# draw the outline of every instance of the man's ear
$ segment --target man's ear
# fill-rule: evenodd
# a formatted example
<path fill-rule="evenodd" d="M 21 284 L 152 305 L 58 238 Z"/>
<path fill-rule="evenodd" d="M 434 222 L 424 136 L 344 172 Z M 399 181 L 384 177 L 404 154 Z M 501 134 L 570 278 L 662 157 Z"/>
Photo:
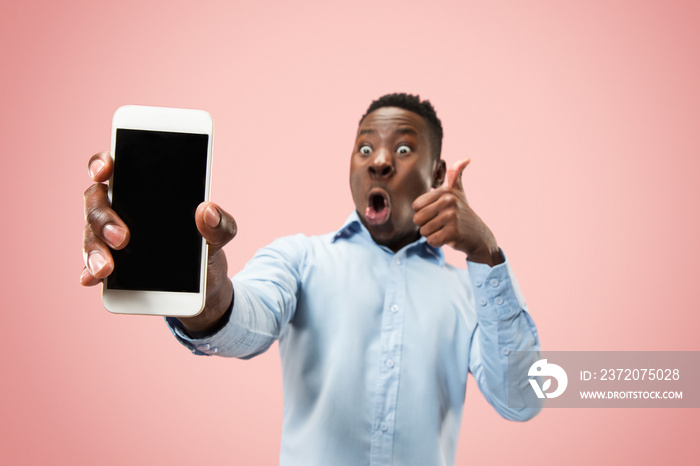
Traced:
<path fill-rule="evenodd" d="M 442 186 L 446 173 L 446 163 L 444 160 L 440 159 L 436 164 L 433 174 L 433 183 L 432 187 L 436 189 Z"/>

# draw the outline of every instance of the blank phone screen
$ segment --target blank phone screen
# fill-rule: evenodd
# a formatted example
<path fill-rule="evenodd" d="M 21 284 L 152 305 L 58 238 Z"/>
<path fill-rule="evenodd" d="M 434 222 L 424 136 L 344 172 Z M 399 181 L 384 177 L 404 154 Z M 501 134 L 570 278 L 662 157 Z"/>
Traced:
<path fill-rule="evenodd" d="M 196 208 L 205 199 L 208 142 L 209 134 L 199 134 L 123 129 L 117 129 L 112 184 L 112 207 L 130 229 L 130 242 L 124 249 L 112 252 L 115 263 L 114 271 L 107 279 L 107 288 L 127 290 L 146 290 L 176 292 L 199 292 L 202 238 L 196 227 L 194 216 Z"/>

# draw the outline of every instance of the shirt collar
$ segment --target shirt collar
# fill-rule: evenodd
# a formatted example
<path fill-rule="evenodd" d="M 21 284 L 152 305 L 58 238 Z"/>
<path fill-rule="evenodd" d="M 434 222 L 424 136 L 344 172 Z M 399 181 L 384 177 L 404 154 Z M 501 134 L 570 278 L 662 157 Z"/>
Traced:
<path fill-rule="evenodd" d="M 362 223 L 357 212 L 353 211 L 340 229 L 332 236 L 331 243 L 335 243 L 339 239 L 349 238 L 358 235 L 375 244 L 373 239 L 367 229 Z M 421 236 L 419 239 L 403 248 L 406 254 L 415 253 L 420 256 L 435 262 L 440 265 L 444 265 L 445 261 L 442 249 L 434 247 L 427 243 L 426 238 Z M 391 252 L 387 247 L 377 245 L 381 248 Z"/>

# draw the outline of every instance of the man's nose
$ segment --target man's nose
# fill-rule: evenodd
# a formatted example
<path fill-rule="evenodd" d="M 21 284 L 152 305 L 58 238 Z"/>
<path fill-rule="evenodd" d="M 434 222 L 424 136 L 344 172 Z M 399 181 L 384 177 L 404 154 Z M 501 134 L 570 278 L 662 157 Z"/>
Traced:
<path fill-rule="evenodd" d="M 394 171 L 393 156 L 385 149 L 381 149 L 375 152 L 375 156 L 369 168 L 370 174 L 377 177 L 388 177 L 392 175 Z"/>

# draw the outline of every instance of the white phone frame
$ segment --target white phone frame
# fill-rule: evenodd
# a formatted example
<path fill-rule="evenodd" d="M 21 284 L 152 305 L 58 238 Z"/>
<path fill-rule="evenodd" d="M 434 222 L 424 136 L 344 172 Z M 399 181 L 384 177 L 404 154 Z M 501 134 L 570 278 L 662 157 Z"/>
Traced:
<path fill-rule="evenodd" d="M 208 254 L 208 245 L 202 238 L 202 246 L 199 293 L 109 289 L 106 278 L 103 282 L 102 298 L 104 307 L 110 312 L 120 314 L 161 315 L 177 317 L 189 317 L 197 315 L 203 310 L 205 303 Z M 213 120 L 210 114 L 202 110 L 126 105 L 115 110 L 112 122 L 111 156 L 114 162 L 117 128 L 173 132 L 205 134 L 209 135 L 208 141 L 204 200 L 209 201 L 211 173 L 213 138 Z M 111 203 L 112 197 L 112 179 L 110 179 L 108 194 Z"/>

